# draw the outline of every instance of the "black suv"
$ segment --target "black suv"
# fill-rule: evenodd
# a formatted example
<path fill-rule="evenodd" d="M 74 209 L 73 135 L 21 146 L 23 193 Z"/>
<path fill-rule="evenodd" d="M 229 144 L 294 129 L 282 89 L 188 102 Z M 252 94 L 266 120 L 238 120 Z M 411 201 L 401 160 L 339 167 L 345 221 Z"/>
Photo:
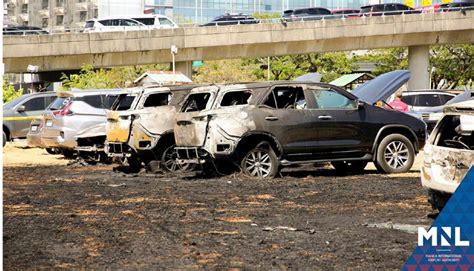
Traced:
<path fill-rule="evenodd" d="M 217 17 L 212 20 L 212 21 L 205 24 L 199 25 L 202 26 L 217 26 L 228 25 L 247 24 L 257 24 L 260 22 L 251 16 L 239 13 L 240 14 L 231 14 L 227 13 L 225 14 Z"/>
<path fill-rule="evenodd" d="M 404 113 L 379 107 L 373 105 L 376 101 L 384 100 L 402 86 L 409 78 L 409 71 L 396 71 L 381 76 L 360 87 L 356 92 L 358 96 L 330 84 L 291 81 L 226 85 L 206 87 L 194 90 L 189 94 L 176 118 L 175 132 L 176 148 L 181 163 L 196 163 L 203 164 L 217 160 L 227 159 L 240 166 L 244 173 L 253 177 L 275 177 L 281 166 L 306 163 L 331 162 L 334 167 L 342 172 L 355 172 L 362 171 L 369 161 L 373 161 L 379 170 L 386 173 L 397 173 L 409 171 L 413 163 L 417 152 L 424 146 L 426 126 L 423 121 Z"/>
<path fill-rule="evenodd" d="M 391 15 L 412 14 L 421 13 L 421 10 L 416 10 L 410 7 L 403 4 L 393 3 L 385 3 L 387 4 L 383 4 L 369 5 L 361 7 L 361 11 L 360 12 L 361 16 L 374 16 Z"/>
<path fill-rule="evenodd" d="M 320 20 L 325 17 L 331 16 L 332 14 L 330 10 L 325 8 L 319 7 L 314 7 L 312 8 L 305 8 L 289 10 L 284 11 L 282 16 L 282 20 L 287 22 L 296 21 Z"/>

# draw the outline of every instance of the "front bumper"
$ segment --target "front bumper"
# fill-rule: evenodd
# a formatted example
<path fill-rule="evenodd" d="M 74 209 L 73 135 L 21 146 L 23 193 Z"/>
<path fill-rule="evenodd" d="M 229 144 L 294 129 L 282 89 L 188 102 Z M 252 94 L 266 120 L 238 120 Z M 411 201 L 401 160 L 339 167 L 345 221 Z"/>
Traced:
<path fill-rule="evenodd" d="M 131 147 L 127 144 L 122 142 L 109 142 L 105 144 L 104 152 L 110 157 L 121 157 L 119 158 L 125 157 L 129 157 L 132 155 L 133 151 Z"/>
<path fill-rule="evenodd" d="M 210 160 L 211 158 L 208 152 L 202 148 L 198 147 L 177 147 L 175 148 L 176 150 L 178 159 L 178 163 L 185 164 L 203 164 Z"/>

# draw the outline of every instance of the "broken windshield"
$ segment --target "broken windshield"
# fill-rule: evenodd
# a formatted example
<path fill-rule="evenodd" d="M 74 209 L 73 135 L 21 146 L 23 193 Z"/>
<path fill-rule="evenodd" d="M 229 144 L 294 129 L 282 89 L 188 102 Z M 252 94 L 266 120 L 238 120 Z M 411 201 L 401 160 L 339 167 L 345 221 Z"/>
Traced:
<path fill-rule="evenodd" d="M 253 93 L 249 90 L 244 90 L 242 91 L 236 91 L 228 92 L 224 95 L 220 104 L 222 106 L 244 105 L 248 104 Z"/>
<path fill-rule="evenodd" d="M 211 93 L 197 93 L 189 95 L 181 111 L 182 112 L 191 112 L 200 111 L 206 109 L 206 107 L 208 103 L 211 96 Z"/>

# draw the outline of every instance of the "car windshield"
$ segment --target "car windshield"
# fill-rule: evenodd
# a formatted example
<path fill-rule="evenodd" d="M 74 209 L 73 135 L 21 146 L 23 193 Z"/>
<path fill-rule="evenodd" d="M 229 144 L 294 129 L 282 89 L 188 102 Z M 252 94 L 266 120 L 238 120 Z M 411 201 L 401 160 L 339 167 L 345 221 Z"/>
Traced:
<path fill-rule="evenodd" d="M 23 96 L 21 96 L 17 98 L 5 104 L 4 103 L 3 109 L 10 109 L 14 107 L 23 101 L 25 97 Z"/>
<path fill-rule="evenodd" d="M 117 98 L 113 103 L 111 107 L 111 110 L 118 111 L 123 111 L 128 110 L 130 109 L 133 102 L 136 97 L 136 95 L 126 94 L 122 94 L 117 97 Z"/>

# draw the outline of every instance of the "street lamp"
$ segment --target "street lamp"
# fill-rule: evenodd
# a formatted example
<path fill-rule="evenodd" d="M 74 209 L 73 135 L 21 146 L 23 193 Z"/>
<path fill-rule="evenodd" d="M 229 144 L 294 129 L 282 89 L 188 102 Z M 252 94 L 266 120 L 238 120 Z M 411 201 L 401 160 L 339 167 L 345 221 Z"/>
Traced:
<path fill-rule="evenodd" d="M 38 73 L 39 67 L 34 65 L 29 64 L 27 67 L 27 70 L 30 74 L 30 81 L 31 85 L 30 89 L 30 93 L 33 93 L 33 73 Z"/>
<path fill-rule="evenodd" d="M 174 45 L 171 46 L 172 62 L 173 79 L 173 84 L 177 83 L 176 82 L 175 75 L 175 56 L 178 52 L 178 47 Z"/>

